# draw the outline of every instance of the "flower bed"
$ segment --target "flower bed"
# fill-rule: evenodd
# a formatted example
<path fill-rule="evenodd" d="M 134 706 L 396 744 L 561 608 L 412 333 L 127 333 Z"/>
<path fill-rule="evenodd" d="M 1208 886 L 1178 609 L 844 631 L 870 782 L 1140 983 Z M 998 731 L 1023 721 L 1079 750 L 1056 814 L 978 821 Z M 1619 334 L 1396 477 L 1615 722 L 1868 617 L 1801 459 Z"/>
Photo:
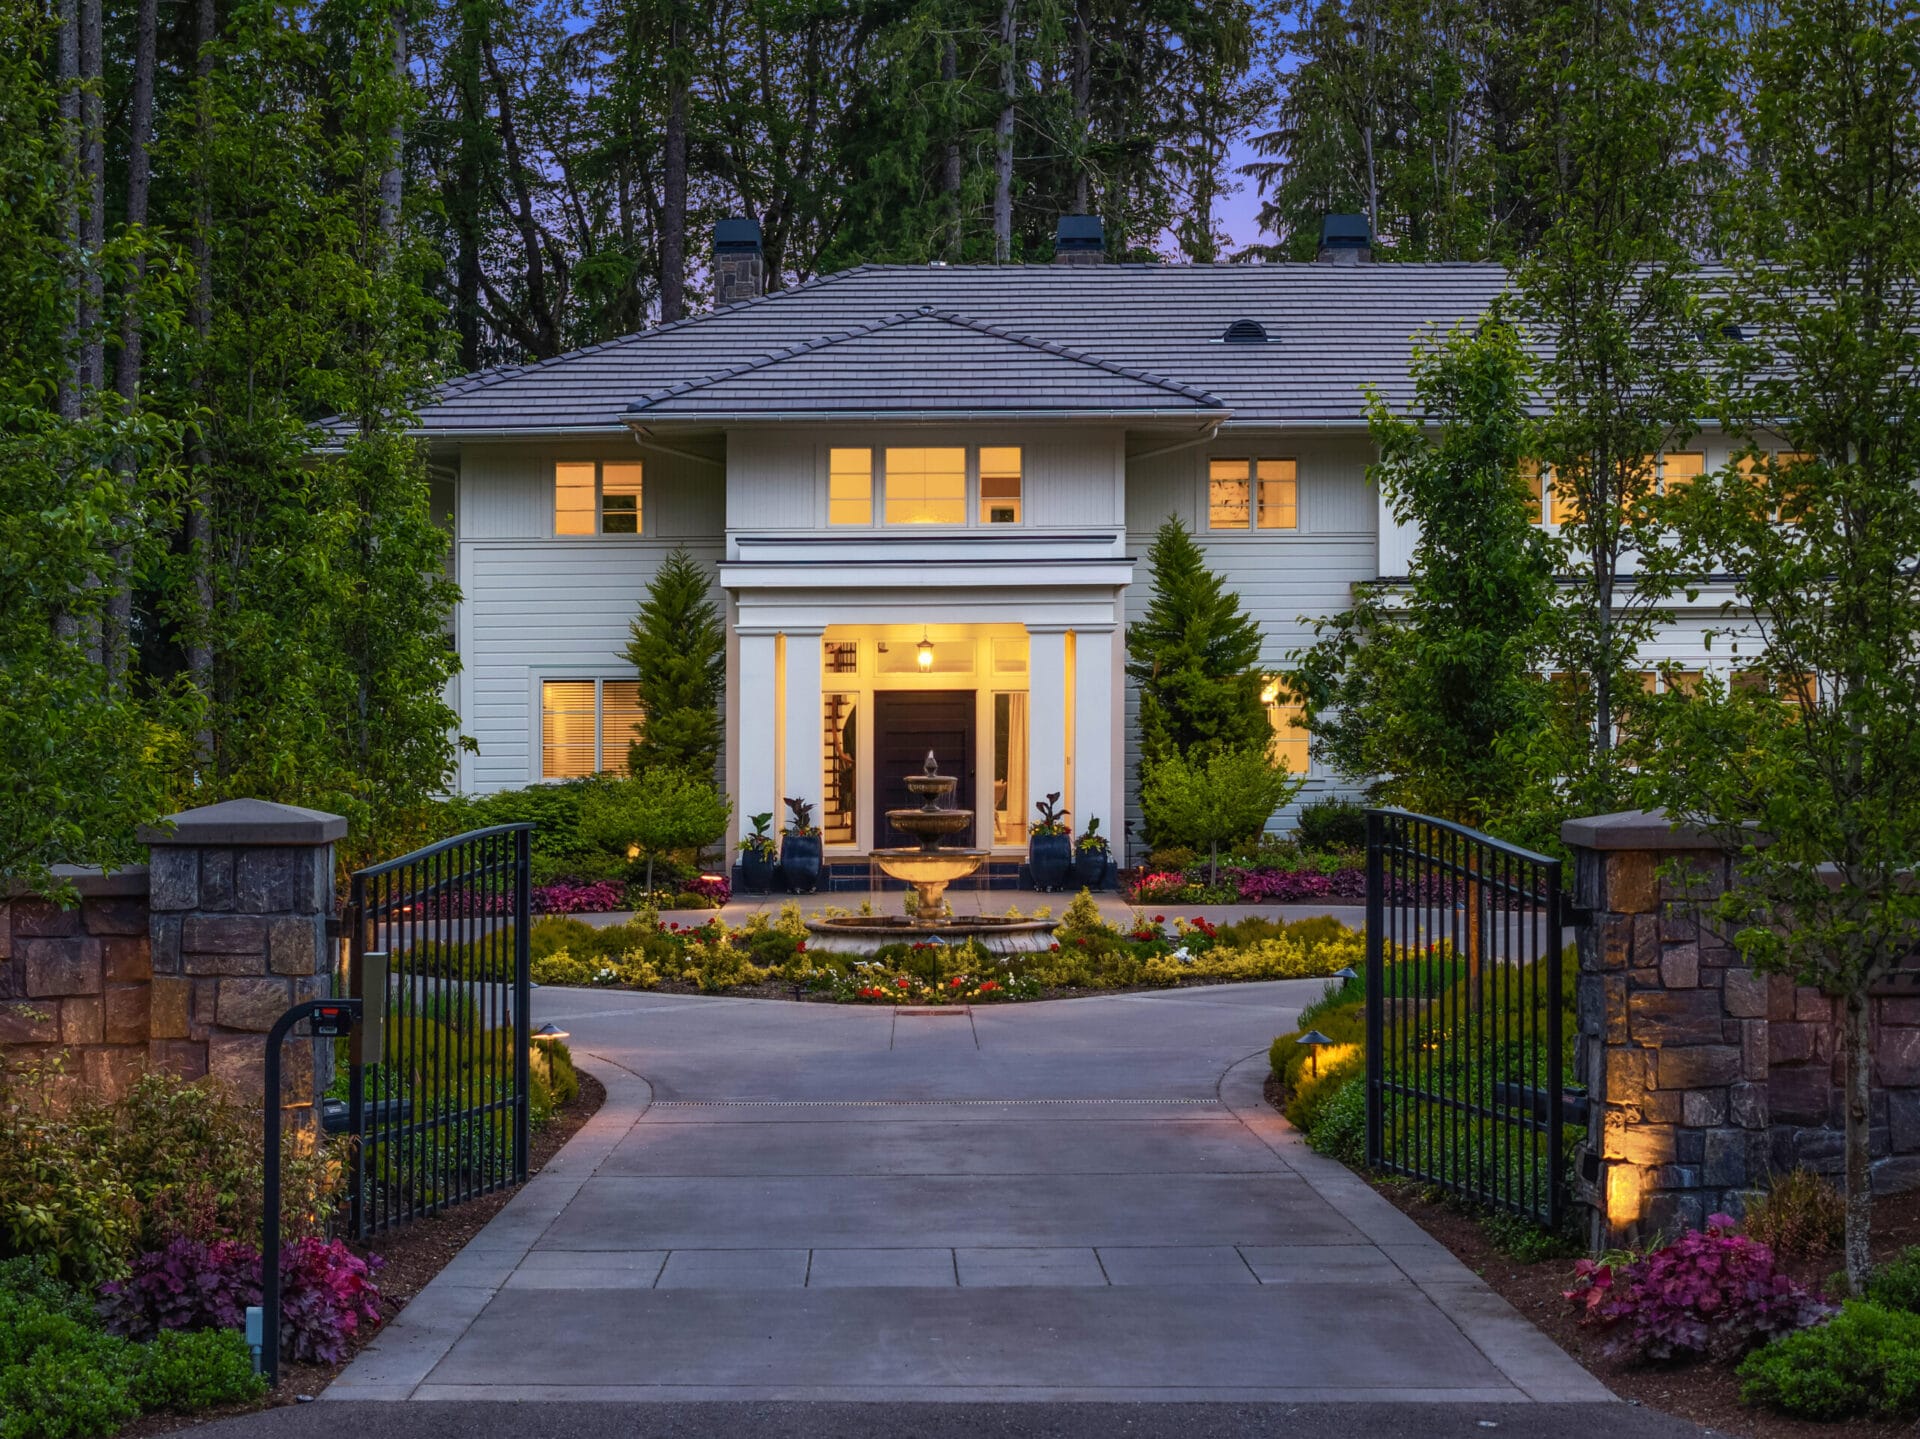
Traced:
<path fill-rule="evenodd" d="M 534 980 L 542 984 L 733 992 L 795 993 L 847 1003 L 1005 1002 L 1079 991 L 1322 976 L 1362 962 L 1360 935 L 1331 920 L 1306 920 L 1288 926 L 1259 918 L 1228 926 L 1160 914 L 1138 916 L 1124 932 L 1105 924 L 1085 893 L 1068 908 L 1049 950 L 1021 955 L 995 955 L 969 940 L 900 942 L 867 957 L 833 953 L 805 928 L 798 906 L 789 902 L 776 920 L 758 914 L 737 927 L 716 919 L 690 927 L 642 913 L 630 924 L 601 928 L 557 917 L 537 921 L 530 936 Z"/>

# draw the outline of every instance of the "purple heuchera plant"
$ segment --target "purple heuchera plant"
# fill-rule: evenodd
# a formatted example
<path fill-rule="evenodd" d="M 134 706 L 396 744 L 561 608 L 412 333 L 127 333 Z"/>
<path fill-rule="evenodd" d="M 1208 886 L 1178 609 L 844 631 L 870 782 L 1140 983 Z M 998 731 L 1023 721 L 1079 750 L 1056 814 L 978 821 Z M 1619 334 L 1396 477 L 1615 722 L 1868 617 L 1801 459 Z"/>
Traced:
<path fill-rule="evenodd" d="M 222 1240 L 209 1243 L 179 1236 L 162 1249 L 137 1256 L 126 1279 L 102 1286 L 97 1308 L 109 1332 L 141 1342 L 150 1341 L 159 1331 L 243 1327 L 246 1308 L 261 1302 L 260 1263 L 257 1251 L 238 1241 Z"/>
<path fill-rule="evenodd" d="M 1562 1296 L 1581 1314 L 1580 1322 L 1607 1329 L 1626 1326 L 1614 1347 L 1643 1359 L 1660 1360 L 1742 1352 L 1777 1334 L 1818 1324 L 1834 1313 L 1779 1269 L 1769 1246 L 1734 1232 L 1737 1224 L 1729 1215 L 1710 1215 L 1706 1231 L 1693 1231 L 1622 1268 L 1586 1259 L 1575 1266 L 1575 1284 Z"/>
<path fill-rule="evenodd" d="M 165 1249 L 138 1256 L 127 1279 L 102 1286 L 98 1309 L 109 1332 L 140 1341 L 151 1340 L 160 1330 L 237 1329 L 243 1327 L 246 1308 L 261 1303 L 261 1257 L 255 1248 L 235 1240 L 208 1243 L 177 1237 Z M 360 1259 L 341 1242 L 306 1237 L 284 1246 L 281 1255 L 281 1346 L 285 1356 L 306 1362 L 340 1363 L 347 1357 L 349 1343 L 362 1326 L 380 1323 L 379 1292 L 372 1279 L 379 1258 Z"/>
<path fill-rule="evenodd" d="M 341 1242 L 308 1237 L 294 1241 L 282 1251 L 282 1350 L 289 1357 L 298 1361 L 334 1364 L 346 1360 L 349 1343 L 362 1325 L 376 1326 L 380 1323 L 379 1292 L 371 1277 L 381 1261 L 375 1256 L 364 1260 L 354 1254 Z"/>
<path fill-rule="evenodd" d="M 533 912 L 559 914 L 618 911 L 625 907 L 625 886 L 613 881 L 601 881 L 589 884 L 580 884 L 563 881 L 535 888 L 530 895 L 530 907 Z"/>

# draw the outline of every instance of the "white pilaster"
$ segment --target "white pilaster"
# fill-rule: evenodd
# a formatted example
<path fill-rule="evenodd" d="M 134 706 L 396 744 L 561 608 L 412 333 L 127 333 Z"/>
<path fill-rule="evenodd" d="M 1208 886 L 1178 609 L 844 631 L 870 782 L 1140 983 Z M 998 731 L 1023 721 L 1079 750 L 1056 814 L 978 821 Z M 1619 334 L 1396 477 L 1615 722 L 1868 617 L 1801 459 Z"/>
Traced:
<path fill-rule="evenodd" d="M 815 824 L 820 823 L 823 786 L 822 652 L 823 630 L 786 628 L 784 651 L 785 686 L 784 703 L 784 764 L 781 771 L 785 797 L 802 798 L 812 805 Z M 782 823 L 788 818 L 783 804 L 778 806 Z"/>
<path fill-rule="evenodd" d="M 1098 818 L 1100 831 L 1117 850 L 1119 836 L 1114 794 L 1115 758 L 1112 751 L 1113 709 L 1119 701 L 1114 685 L 1114 628 L 1079 627 L 1075 631 L 1074 722 L 1073 751 L 1074 804 L 1073 825 L 1076 835 L 1084 832 L 1090 820 Z"/>
<path fill-rule="evenodd" d="M 1067 795 L 1067 702 L 1066 645 L 1068 627 L 1029 626 L 1029 810 L 1024 818 L 1031 824 L 1036 814 L 1031 805 L 1051 792 Z"/>
<path fill-rule="evenodd" d="M 775 631 L 742 628 L 738 631 L 737 756 L 736 822 L 744 834 L 751 828 L 744 823 L 746 816 L 770 812 L 775 815 L 775 833 L 783 816 L 777 780 L 778 739 L 774 722 L 777 675 Z"/>

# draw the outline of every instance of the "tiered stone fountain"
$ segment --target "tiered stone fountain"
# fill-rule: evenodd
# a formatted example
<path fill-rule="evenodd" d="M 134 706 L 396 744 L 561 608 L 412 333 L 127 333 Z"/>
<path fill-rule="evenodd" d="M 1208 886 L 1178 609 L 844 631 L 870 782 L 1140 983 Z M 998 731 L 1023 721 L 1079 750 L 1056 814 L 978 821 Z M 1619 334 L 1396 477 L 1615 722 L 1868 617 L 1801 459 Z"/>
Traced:
<path fill-rule="evenodd" d="M 886 944 L 931 939 L 953 944 L 976 939 L 988 952 L 1009 953 L 1044 949 L 1050 944 L 1055 922 L 994 916 L 947 917 L 944 895 L 949 883 L 975 873 L 989 856 L 984 849 L 945 849 L 942 840 L 969 829 L 974 812 L 942 805 L 958 785 L 956 777 L 939 774 L 936 756 L 929 750 L 922 773 L 905 778 L 908 789 L 926 801 L 921 807 L 887 811 L 888 823 L 918 840 L 918 847 L 875 849 L 871 857 L 886 875 L 906 881 L 918 895 L 915 914 L 896 916 L 848 916 L 807 921 L 807 927 L 839 952 L 874 953 Z"/>

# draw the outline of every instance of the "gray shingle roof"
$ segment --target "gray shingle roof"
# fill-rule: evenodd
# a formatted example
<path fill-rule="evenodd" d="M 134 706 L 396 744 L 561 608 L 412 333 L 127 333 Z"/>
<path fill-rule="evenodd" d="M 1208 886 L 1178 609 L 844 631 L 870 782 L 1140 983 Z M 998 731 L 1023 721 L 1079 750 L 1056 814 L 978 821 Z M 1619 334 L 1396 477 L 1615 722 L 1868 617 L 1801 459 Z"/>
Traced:
<path fill-rule="evenodd" d="M 716 375 L 688 379 L 640 399 L 630 408 L 637 416 L 687 418 L 781 414 L 1100 411 L 1132 414 L 1220 410 L 1220 401 L 1193 386 L 1080 353 L 1052 340 L 1039 340 L 924 305 L 751 359 Z"/>
<path fill-rule="evenodd" d="M 915 412 L 1109 408 L 1121 413 L 1227 407 L 1238 424 L 1350 425 L 1364 420 L 1363 386 L 1374 386 L 1394 405 L 1408 404 L 1410 339 L 1426 328 L 1476 320 L 1508 282 L 1503 269 L 1483 264 L 1296 265 L 860 267 L 708 314 L 526 366 L 499 367 L 449 382 L 421 412 L 421 428 L 430 435 L 611 429 L 641 415 L 684 420 L 762 413 Z M 1261 323 L 1270 338 L 1265 344 L 1224 344 L 1226 326 L 1243 317 Z"/>

